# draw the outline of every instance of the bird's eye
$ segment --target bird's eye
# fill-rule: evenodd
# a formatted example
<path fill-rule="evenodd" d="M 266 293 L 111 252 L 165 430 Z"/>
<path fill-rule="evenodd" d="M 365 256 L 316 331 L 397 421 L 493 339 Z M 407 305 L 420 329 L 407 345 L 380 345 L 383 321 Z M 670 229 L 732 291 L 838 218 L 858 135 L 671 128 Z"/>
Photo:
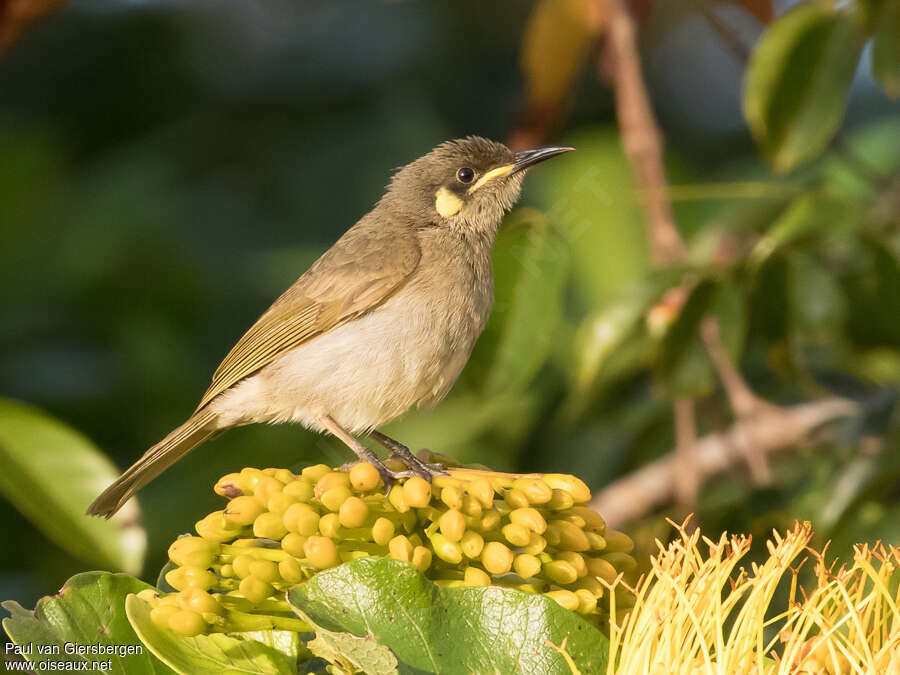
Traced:
<path fill-rule="evenodd" d="M 471 168 L 467 167 L 463 167 L 458 170 L 456 175 L 458 180 L 462 183 L 467 184 L 471 183 L 475 177 L 475 171 Z"/>

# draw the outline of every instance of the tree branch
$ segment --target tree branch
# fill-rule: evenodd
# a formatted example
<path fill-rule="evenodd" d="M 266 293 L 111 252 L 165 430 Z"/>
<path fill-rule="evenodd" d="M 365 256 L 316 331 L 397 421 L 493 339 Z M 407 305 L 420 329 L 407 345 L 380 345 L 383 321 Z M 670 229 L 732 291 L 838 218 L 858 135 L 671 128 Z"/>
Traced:
<path fill-rule="evenodd" d="M 842 398 L 830 398 L 786 408 L 766 405 L 749 418 L 739 420 L 726 431 L 707 435 L 697 440 L 694 446 L 694 470 L 700 483 L 724 471 L 744 459 L 745 447 L 750 443 L 757 451 L 768 454 L 800 444 L 819 426 L 836 418 L 857 414 L 857 404 Z M 678 475 L 676 453 L 672 452 L 596 492 L 590 505 L 604 516 L 609 526 L 618 527 L 674 500 L 676 496 L 676 479 Z"/>

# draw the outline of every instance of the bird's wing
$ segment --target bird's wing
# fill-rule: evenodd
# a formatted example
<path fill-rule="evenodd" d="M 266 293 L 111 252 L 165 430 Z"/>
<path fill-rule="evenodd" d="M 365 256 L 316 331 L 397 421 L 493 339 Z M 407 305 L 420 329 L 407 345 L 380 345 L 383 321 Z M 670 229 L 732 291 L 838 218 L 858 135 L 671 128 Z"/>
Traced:
<path fill-rule="evenodd" d="M 420 253 L 415 237 L 353 228 L 349 231 L 305 273 L 257 320 L 228 353 L 213 375 L 212 383 L 198 404 L 198 411 L 221 393 L 285 353 L 338 326 L 359 317 L 381 304 L 402 286 L 418 265 Z"/>

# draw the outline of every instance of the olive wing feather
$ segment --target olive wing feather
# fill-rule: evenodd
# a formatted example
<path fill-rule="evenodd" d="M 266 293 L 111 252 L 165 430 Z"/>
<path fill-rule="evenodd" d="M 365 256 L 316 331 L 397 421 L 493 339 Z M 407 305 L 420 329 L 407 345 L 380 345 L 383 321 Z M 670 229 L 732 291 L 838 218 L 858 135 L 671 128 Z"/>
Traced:
<path fill-rule="evenodd" d="M 383 303 L 403 285 L 418 265 L 420 253 L 415 237 L 398 236 L 396 232 L 359 231 L 355 228 L 349 231 L 324 254 L 261 316 L 232 348 L 214 373 L 211 384 L 199 403 L 197 410 L 201 409 L 221 393 L 287 352 L 324 333 L 363 315 Z"/>

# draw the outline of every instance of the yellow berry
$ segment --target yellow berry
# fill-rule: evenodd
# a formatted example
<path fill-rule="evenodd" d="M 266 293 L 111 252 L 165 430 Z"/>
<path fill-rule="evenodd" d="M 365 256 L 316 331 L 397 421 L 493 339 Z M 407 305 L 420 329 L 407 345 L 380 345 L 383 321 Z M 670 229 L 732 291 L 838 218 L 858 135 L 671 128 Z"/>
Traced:
<path fill-rule="evenodd" d="M 232 564 L 235 574 L 242 579 L 251 575 L 251 564 L 255 561 L 254 557 L 248 554 L 243 554 L 235 557 Z"/>
<path fill-rule="evenodd" d="M 368 507 L 363 500 L 355 496 L 351 496 L 342 503 L 339 510 L 339 520 L 341 525 L 352 528 L 359 527 L 365 524 L 368 517 L 369 511 Z"/>
<path fill-rule="evenodd" d="M 609 562 L 601 558 L 587 558 L 586 561 L 588 572 L 591 576 L 601 578 L 608 583 L 612 584 L 618 576 L 618 572 L 614 566 Z"/>
<path fill-rule="evenodd" d="M 529 501 L 527 495 L 521 490 L 517 488 L 512 488 L 507 490 L 504 496 L 505 501 L 512 509 L 528 507 L 529 505 Z"/>
<path fill-rule="evenodd" d="M 606 541 L 602 535 L 592 531 L 586 531 L 585 534 L 592 550 L 597 551 L 604 550 L 606 547 Z"/>
<path fill-rule="evenodd" d="M 254 604 L 258 604 L 269 597 L 274 593 L 274 589 L 272 585 L 255 577 L 251 576 L 244 579 L 240 582 L 238 590 L 247 600 Z"/>
<path fill-rule="evenodd" d="M 169 620 L 172 615 L 182 610 L 177 607 L 172 605 L 160 605 L 150 610 L 150 617 L 154 624 L 159 627 L 165 629 L 169 629 Z"/>
<path fill-rule="evenodd" d="M 389 493 L 388 498 L 389 503 L 400 513 L 405 513 L 410 510 L 410 506 L 407 501 L 404 490 L 398 487 L 394 487 Z"/>
<path fill-rule="evenodd" d="M 536 478 L 521 478 L 513 481 L 513 488 L 519 490 L 524 493 L 527 499 L 530 504 L 546 504 L 552 497 L 552 488 L 540 479 Z"/>
<path fill-rule="evenodd" d="M 545 532 L 547 525 L 546 521 L 537 509 L 530 507 L 525 507 L 512 510 L 509 514 L 510 523 L 521 525 L 538 534 Z"/>
<path fill-rule="evenodd" d="M 573 506 L 570 510 L 571 513 L 579 516 L 585 521 L 587 529 L 602 535 L 606 529 L 606 525 L 602 516 L 593 509 L 587 506 Z"/>
<path fill-rule="evenodd" d="M 621 571 L 629 571 L 637 567 L 637 561 L 630 555 L 623 552 L 614 552 L 610 553 L 605 553 L 600 557 L 605 561 L 609 562 L 612 566 Z"/>
<path fill-rule="evenodd" d="M 367 462 L 359 462 L 350 469 L 349 478 L 351 484 L 356 491 L 363 492 L 370 491 L 376 489 L 381 482 L 381 477 L 377 469 L 371 464 Z"/>
<path fill-rule="evenodd" d="M 245 483 L 242 476 L 237 473 L 229 473 L 218 480 L 214 487 L 214 492 L 219 495 L 231 499 L 244 493 L 244 489 Z"/>
<path fill-rule="evenodd" d="M 324 464 L 319 464 L 313 466 L 305 467 L 301 473 L 302 478 L 314 484 L 323 476 L 332 472 L 332 468 Z"/>
<path fill-rule="evenodd" d="M 569 563 L 563 560 L 554 560 L 543 565 L 543 575 L 554 583 L 561 585 L 567 585 L 573 583 L 577 580 L 578 576 L 576 569 Z"/>
<path fill-rule="evenodd" d="M 262 514 L 266 511 L 266 505 L 255 496 L 243 495 L 230 500 L 224 511 L 224 517 L 230 523 L 242 526 L 250 525 Z"/>
<path fill-rule="evenodd" d="M 273 583 L 279 580 L 278 566 L 275 562 L 267 560 L 254 560 L 250 565 L 251 576 L 268 583 Z"/>
<path fill-rule="evenodd" d="M 532 532 L 530 535 L 529 542 L 523 549 L 525 553 L 536 555 L 544 551 L 547 546 L 547 540 L 542 535 Z"/>
<path fill-rule="evenodd" d="M 432 560 L 432 551 L 423 546 L 416 546 L 413 550 L 411 558 L 412 564 L 421 572 L 425 572 L 430 567 Z"/>
<path fill-rule="evenodd" d="M 403 535 L 397 535 L 390 540 L 388 544 L 389 554 L 393 559 L 403 562 L 410 562 L 412 554 L 414 549 L 413 545 L 407 537 Z"/>
<path fill-rule="evenodd" d="M 314 488 L 312 484 L 305 479 L 299 479 L 285 485 L 283 490 L 283 494 L 292 497 L 301 502 L 308 502 L 314 498 Z"/>
<path fill-rule="evenodd" d="M 206 590 L 213 587 L 217 581 L 217 576 L 207 569 L 197 567 L 187 566 L 185 567 L 179 567 L 169 571 L 165 576 L 166 581 L 175 589 L 180 591 L 190 587 L 199 588 Z"/>
<path fill-rule="evenodd" d="M 574 611 L 578 609 L 580 600 L 574 592 L 563 589 L 551 591 L 543 594 L 547 597 L 555 601 L 567 610 Z"/>
<path fill-rule="evenodd" d="M 267 508 L 269 511 L 283 516 L 284 513 L 289 506 L 300 501 L 295 497 L 282 492 L 272 496 L 267 503 Z"/>
<path fill-rule="evenodd" d="M 274 471 L 273 475 L 276 479 L 285 484 L 288 484 L 292 482 L 296 479 L 296 475 L 288 469 L 283 468 L 279 468 Z"/>
<path fill-rule="evenodd" d="M 490 509 L 483 512 L 480 523 L 479 530 L 483 533 L 487 533 L 497 528 L 500 524 L 502 517 L 500 513 L 495 509 Z"/>
<path fill-rule="evenodd" d="M 491 578 L 487 573 L 480 569 L 475 567 L 470 566 L 465 569 L 463 582 L 465 586 L 476 587 L 482 587 L 491 585 Z"/>
<path fill-rule="evenodd" d="M 558 554 L 558 559 L 566 561 L 574 567 L 579 578 L 586 576 L 588 571 L 585 559 L 581 554 L 573 551 L 563 551 Z"/>
<path fill-rule="evenodd" d="M 460 564 L 462 558 L 462 550 L 459 543 L 451 540 L 439 533 L 435 533 L 431 538 L 431 542 L 435 555 L 442 560 L 452 565 Z"/>
<path fill-rule="evenodd" d="M 484 510 L 481 502 L 470 495 L 465 495 L 463 498 L 463 502 L 460 511 L 468 516 L 476 518 L 481 517 Z"/>
<path fill-rule="evenodd" d="M 464 555 L 468 558 L 473 559 L 479 557 L 484 547 L 484 540 L 482 536 L 476 532 L 469 530 L 464 533 L 460 543 L 460 547 Z"/>
<path fill-rule="evenodd" d="M 503 544 L 499 542 L 492 541 L 485 544 L 481 554 L 481 560 L 486 570 L 492 574 L 499 575 L 508 573 L 511 569 L 514 558 L 513 552 Z"/>
<path fill-rule="evenodd" d="M 324 537 L 337 538 L 341 535 L 341 528 L 339 516 L 337 513 L 328 513 L 320 518 L 319 523 L 319 530 Z"/>
<path fill-rule="evenodd" d="M 298 583 L 304 579 L 301 566 L 297 560 L 291 556 L 282 560 L 278 564 L 278 572 L 281 578 L 286 582 L 292 584 Z"/>
<path fill-rule="evenodd" d="M 589 614 L 594 612 L 597 607 L 597 597 L 589 591 L 585 589 L 578 589 L 574 591 L 579 601 L 578 612 L 584 614 Z"/>
<path fill-rule="evenodd" d="M 451 485 L 441 489 L 440 498 L 443 503 L 450 509 L 458 509 L 462 506 L 463 494 L 459 488 Z"/>
<path fill-rule="evenodd" d="M 541 561 L 535 556 L 530 554 L 524 553 L 516 556 L 513 565 L 514 571 L 520 576 L 526 579 L 537 576 L 541 570 Z"/>
<path fill-rule="evenodd" d="M 273 477 L 264 475 L 258 481 L 254 489 L 254 495 L 258 497 L 264 504 L 273 496 L 282 492 L 285 484 Z"/>
<path fill-rule="evenodd" d="M 571 508 L 575 502 L 571 494 L 563 490 L 553 488 L 551 500 L 546 503 L 546 507 L 552 510 L 566 510 Z"/>
<path fill-rule="evenodd" d="M 466 488 L 466 492 L 474 498 L 485 508 L 489 508 L 493 505 L 494 497 L 494 491 L 489 480 L 483 477 L 472 480 Z"/>
<path fill-rule="evenodd" d="M 211 565 L 216 557 L 219 549 L 218 544 L 199 537 L 187 536 L 180 537 L 173 542 L 168 550 L 169 559 L 179 565 L 187 565 L 201 567 L 207 567 Z"/>
<path fill-rule="evenodd" d="M 320 477 L 315 483 L 314 494 L 316 498 L 321 500 L 324 494 L 330 490 L 339 487 L 348 488 L 349 493 L 350 480 L 347 473 L 332 471 Z"/>
<path fill-rule="evenodd" d="M 258 516 L 253 524 L 253 532 L 256 537 L 279 540 L 288 532 L 283 524 L 281 515 L 275 513 L 267 512 Z"/>
<path fill-rule="evenodd" d="M 465 518 L 460 511 L 454 509 L 450 509 L 442 514 L 439 520 L 439 527 L 442 534 L 451 541 L 455 542 L 459 542 L 462 538 L 465 532 L 466 526 Z"/>
<path fill-rule="evenodd" d="M 185 609 L 193 610 L 201 615 L 205 613 L 214 614 L 221 614 L 222 608 L 214 597 L 206 591 L 199 588 L 189 588 L 179 593 L 179 604 Z"/>
<path fill-rule="evenodd" d="M 381 546 L 387 545 L 393 537 L 395 533 L 395 526 L 392 520 L 383 516 L 376 519 L 372 527 L 372 537 L 374 542 Z"/>
<path fill-rule="evenodd" d="M 569 494 L 575 503 L 584 503 L 590 501 L 591 495 L 589 488 L 583 481 L 574 476 L 566 474 L 546 474 L 542 476 L 542 480 L 553 489 L 559 489 Z"/>
<path fill-rule="evenodd" d="M 216 542 L 224 542 L 234 538 L 241 533 L 241 527 L 228 522 L 225 518 L 223 510 L 218 510 L 209 514 L 195 524 L 195 528 L 198 534 L 204 539 Z"/>
<path fill-rule="evenodd" d="M 169 628 L 180 635 L 187 637 L 192 637 L 205 632 L 208 626 L 199 613 L 189 610 L 180 610 L 171 614 L 168 620 Z"/>
<path fill-rule="evenodd" d="M 531 534 L 527 528 L 522 525 L 514 523 L 509 523 L 502 528 L 503 537 L 513 546 L 525 546 L 529 543 Z"/>
<path fill-rule="evenodd" d="M 431 498 L 431 485 L 425 480 L 418 476 L 413 476 L 406 481 L 403 485 L 403 490 L 406 503 L 415 508 L 424 508 L 429 505 Z"/>
<path fill-rule="evenodd" d="M 281 540 L 281 549 L 295 557 L 305 557 L 305 544 L 308 537 L 307 535 L 302 535 L 295 532 L 290 532 Z"/>
<path fill-rule="evenodd" d="M 305 551 L 306 557 L 310 564 L 319 569 L 324 569 L 332 567 L 336 565 L 340 562 L 337 548 L 334 542 L 329 538 L 321 536 L 310 536 L 305 543 Z"/>
<path fill-rule="evenodd" d="M 320 498 L 321 503 L 330 511 L 337 512 L 345 501 L 351 497 L 351 492 L 349 487 L 341 485 L 331 488 L 322 494 Z"/>
<path fill-rule="evenodd" d="M 588 551 L 591 547 L 589 542 L 583 530 L 570 522 L 563 520 L 555 520 L 550 524 L 555 527 L 559 535 L 559 544 L 554 544 L 566 550 L 581 551 Z"/>
<path fill-rule="evenodd" d="M 282 523 L 288 531 L 302 535 L 309 536 L 318 533 L 320 516 L 316 510 L 308 504 L 304 503 L 296 503 L 290 505 L 285 511 L 282 517 Z"/>
<path fill-rule="evenodd" d="M 616 530 L 608 529 L 605 533 L 604 537 L 606 544 L 606 553 L 621 552 L 627 554 L 631 553 L 634 548 L 634 542 L 629 536 L 622 532 Z"/>

